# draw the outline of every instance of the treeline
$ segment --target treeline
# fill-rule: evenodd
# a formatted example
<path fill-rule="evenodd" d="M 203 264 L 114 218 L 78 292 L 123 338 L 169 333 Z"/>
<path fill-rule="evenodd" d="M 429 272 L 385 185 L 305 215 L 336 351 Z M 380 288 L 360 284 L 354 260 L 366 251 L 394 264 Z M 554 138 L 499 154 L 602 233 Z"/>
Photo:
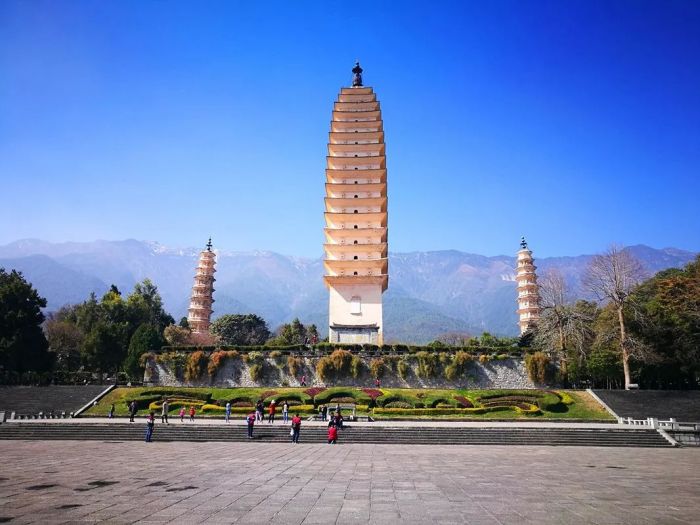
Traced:
<path fill-rule="evenodd" d="M 550 379 L 569 385 L 622 388 L 637 384 L 640 388 L 693 389 L 700 387 L 700 257 L 682 269 L 667 269 L 646 280 L 640 265 L 625 251 L 612 249 L 592 261 L 583 283 L 601 299 L 601 303 L 580 300 L 571 302 L 565 279 L 555 271 L 547 272 L 540 281 L 542 317 L 522 338 L 521 344 L 542 352 L 554 366 L 549 367 Z"/>

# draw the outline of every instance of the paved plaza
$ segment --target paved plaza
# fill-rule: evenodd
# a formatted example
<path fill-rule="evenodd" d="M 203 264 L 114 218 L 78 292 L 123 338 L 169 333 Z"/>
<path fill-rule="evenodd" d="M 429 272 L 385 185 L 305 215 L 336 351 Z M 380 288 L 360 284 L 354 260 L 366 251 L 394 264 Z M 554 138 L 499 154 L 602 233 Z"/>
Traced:
<path fill-rule="evenodd" d="M 0 441 L 0 522 L 19 523 L 245 523 L 323 524 L 378 523 L 562 524 L 688 524 L 700 522 L 700 449 L 667 449 L 488 446 L 327 445 L 239 443 L 43 442 Z"/>

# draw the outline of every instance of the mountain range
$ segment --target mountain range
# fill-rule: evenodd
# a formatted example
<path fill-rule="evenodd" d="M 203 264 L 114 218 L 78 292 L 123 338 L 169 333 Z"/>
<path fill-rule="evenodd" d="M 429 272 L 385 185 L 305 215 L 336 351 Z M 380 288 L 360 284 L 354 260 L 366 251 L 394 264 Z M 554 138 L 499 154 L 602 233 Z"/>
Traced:
<path fill-rule="evenodd" d="M 501 335 L 517 335 L 514 270 L 515 256 L 484 256 L 452 250 L 427 252 L 393 253 L 389 255 L 389 288 L 384 297 L 385 341 L 425 343 L 446 332 L 466 332 L 477 334 L 486 331 Z M 92 291 L 100 297 L 113 283 L 123 292 L 130 292 L 136 282 L 149 277 L 158 287 L 167 309 L 177 320 L 186 314 L 199 249 L 173 249 L 154 242 L 133 240 L 55 243 L 26 238 L 0 247 L 0 267 L 20 270 L 48 302 L 47 311 L 54 311 L 63 305 L 84 301 Z M 322 282 L 323 267 L 322 259 L 291 257 L 268 251 L 244 252 L 217 251 L 214 317 L 227 313 L 257 313 L 266 319 L 271 329 L 296 317 L 304 323 L 316 323 L 321 333 L 327 331 L 328 317 L 327 309 L 328 293 Z M 642 262 L 649 275 L 666 268 L 683 266 L 695 258 L 695 253 L 672 248 L 659 249 L 638 245 L 626 248 Z M 574 297 L 587 297 L 579 280 L 592 255 L 536 259 L 539 273 L 555 267 L 565 276 Z"/>

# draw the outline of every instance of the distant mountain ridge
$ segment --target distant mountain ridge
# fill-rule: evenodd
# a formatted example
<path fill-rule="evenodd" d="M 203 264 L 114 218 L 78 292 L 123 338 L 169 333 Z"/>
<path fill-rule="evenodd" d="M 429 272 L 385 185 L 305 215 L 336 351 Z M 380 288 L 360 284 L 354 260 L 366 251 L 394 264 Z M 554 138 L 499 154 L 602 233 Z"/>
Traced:
<path fill-rule="evenodd" d="M 388 341 L 427 342 L 443 332 L 458 331 L 479 333 L 485 330 L 498 334 L 513 335 L 517 334 L 514 272 L 515 256 L 485 256 L 452 250 L 426 252 L 390 253 L 389 288 L 384 297 L 385 336 Z M 18 269 L 48 299 L 48 310 L 56 310 L 62 305 L 83 301 L 92 291 L 101 296 L 113 283 L 127 294 L 140 279 L 151 278 L 159 288 L 167 309 L 176 319 L 186 314 L 199 248 L 173 249 L 155 242 L 134 240 L 55 243 L 26 238 L 0 247 L 0 267 Z M 245 252 L 218 251 L 214 315 L 253 312 L 263 316 L 273 328 L 298 316 L 304 323 L 316 323 L 322 332 L 327 330 L 328 317 L 327 310 L 328 293 L 322 282 L 322 259 L 291 257 L 267 251 Z M 638 244 L 628 248 L 644 265 L 650 275 L 666 268 L 683 266 L 695 258 L 695 253 L 673 248 L 657 249 Z M 581 289 L 580 278 L 592 255 L 584 255 L 536 259 L 539 274 L 550 268 L 557 268 L 563 273 L 576 296 L 585 296 Z"/>

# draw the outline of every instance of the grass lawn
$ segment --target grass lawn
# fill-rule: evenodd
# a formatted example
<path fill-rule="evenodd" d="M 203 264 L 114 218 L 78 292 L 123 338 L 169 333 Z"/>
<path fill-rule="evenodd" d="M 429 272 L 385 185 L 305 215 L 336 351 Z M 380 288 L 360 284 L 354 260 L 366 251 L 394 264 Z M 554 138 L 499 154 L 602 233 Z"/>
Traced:
<path fill-rule="evenodd" d="M 317 392 L 318 388 L 312 389 L 305 387 L 213 388 L 159 387 L 133 387 L 115 389 L 83 414 L 87 416 L 107 416 L 111 404 L 115 404 L 115 415 L 128 416 L 128 402 L 135 399 L 139 405 L 139 415 L 145 415 L 150 409 L 160 413 L 160 402 L 167 396 L 171 403 L 170 415 L 176 415 L 181 406 L 195 405 L 198 416 L 219 418 L 223 413 L 223 405 L 229 400 L 233 402 L 234 414 L 239 415 L 250 410 L 257 399 L 264 398 L 281 400 L 288 396 L 292 398 L 292 403 L 298 403 L 302 413 L 312 413 L 319 404 L 327 403 L 334 406 L 336 397 L 349 402 L 351 397 L 357 396 L 358 414 L 370 413 L 374 419 L 461 420 L 557 420 L 614 421 L 613 417 L 589 395 L 585 391 L 499 390 L 422 389 L 334 387 Z M 364 407 L 373 395 L 376 399 L 377 409 Z M 473 408 L 464 408 L 464 400 L 468 400 Z M 328 396 L 337 391 L 337 397 Z M 289 411 L 296 410 L 293 404 Z M 312 398 L 318 396 L 315 404 Z"/>

